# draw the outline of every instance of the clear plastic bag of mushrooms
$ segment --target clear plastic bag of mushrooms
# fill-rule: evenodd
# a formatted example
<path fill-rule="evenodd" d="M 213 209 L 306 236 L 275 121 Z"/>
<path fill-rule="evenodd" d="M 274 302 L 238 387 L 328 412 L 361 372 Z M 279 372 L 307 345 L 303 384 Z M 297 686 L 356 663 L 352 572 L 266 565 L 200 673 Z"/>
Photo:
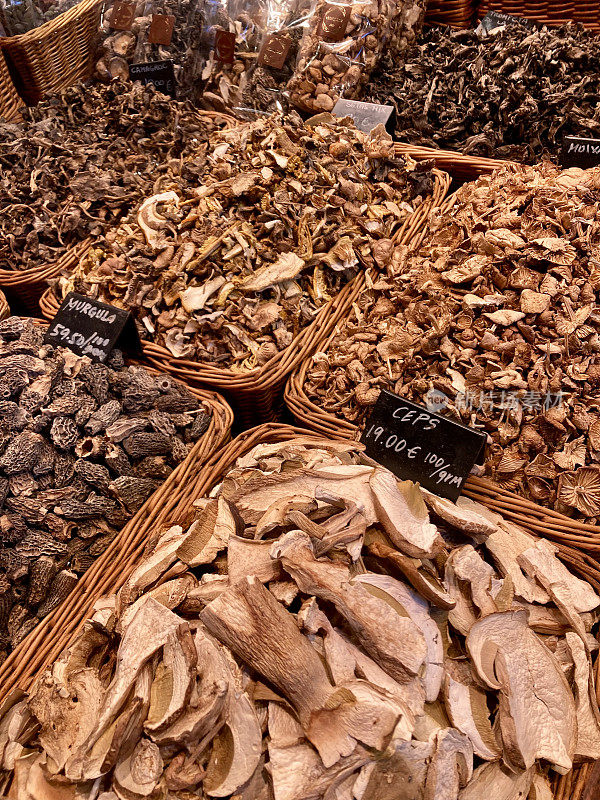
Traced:
<path fill-rule="evenodd" d="M 549 780 L 581 761 L 600 758 L 600 731 L 591 664 L 600 596 L 560 562 L 553 547 L 470 500 L 460 499 L 457 504 L 432 496 L 361 456 L 361 444 L 307 438 L 260 445 L 241 457 L 210 496 L 196 502 L 197 517 L 188 528 L 176 526 L 160 534 L 118 594 L 102 598 L 74 641 L 34 684 L 28 696 L 15 700 L 0 722 L 0 757 L 3 785 L 10 798 L 53 797 L 118 799 L 216 797 L 286 800 L 325 798 L 364 800 L 473 800 L 551 797 Z"/>

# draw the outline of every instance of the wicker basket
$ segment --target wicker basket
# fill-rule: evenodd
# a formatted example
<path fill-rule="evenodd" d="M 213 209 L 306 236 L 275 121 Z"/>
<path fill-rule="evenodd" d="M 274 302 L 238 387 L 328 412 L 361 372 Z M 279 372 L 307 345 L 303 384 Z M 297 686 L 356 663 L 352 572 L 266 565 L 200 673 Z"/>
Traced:
<path fill-rule="evenodd" d="M 266 424 L 245 432 L 218 451 L 196 472 L 188 458 L 186 473 L 171 490 L 166 506 L 162 509 L 153 506 L 146 519 L 140 516 L 130 523 L 129 538 L 137 541 L 138 545 L 126 560 L 106 559 L 106 567 L 87 573 L 85 592 L 81 592 L 50 615 L 13 653 L 0 669 L 0 702 L 13 693 L 27 690 L 46 667 L 57 658 L 89 616 L 95 603 L 102 595 L 115 592 L 122 587 L 140 555 L 149 533 L 180 521 L 184 524 L 188 521 L 193 502 L 206 494 L 219 483 L 237 459 L 258 444 L 287 441 L 297 436 L 311 436 L 311 431 L 278 424 Z M 593 786 L 598 772 L 597 765 L 588 763 L 574 769 L 569 775 L 556 777 L 554 787 L 554 800 L 591 800 L 592 796 L 584 798 L 583 793 Z M 598 687 L 600 659 L 596 659 L 596 683 Z M 163 495 L 167 496 L 167 484 Z"/>
<path fill-rule="evenodd" d="M 176 358 L 164 347 L 151 343 L 143 342 L 144 359 L 157 368 L 179 378 L 187 384 L 200 387 L 209 387 L 225 394 L 231 401 L 243 425 L 248 425 L 272 421 L 279 415 L 282 390 L 287 377 L 293 369 L 314 352 L 347 314 L 362 287 L 364 278 L 361 274 L 352 281 L 329 303 L 320 310 L 311 324 L 301 332 L 291 344 L 261 367 L 244 372 L 221 368 L 185 359 Z M 450 184 L 449 176 L 435 169 L 435 185 L 432 197 L 418 208 L 397 232 L 394 237 L 397 242 L 418 246 L 425 234 L 426 228 L 425 223 L 432 208 L 439 206 L 444 199 Z M 40 309 L 45 319 L 51 319 L 59 308 L 59 301 L 52 290 L 47 290 L 40 301 Z"/>
<path fill-rule="evenodd" d="M 8 68 L 4 55 L 0 51 L 0 119 L 7 122 L 18 121 L 20 117 L 19 107 L 23 104 L 17 92 L 10 74 Z"/>
<path fill-rule="evenodd" d="M 528 18 L 549 26 L 558 26 L 572 21 L 583 24 L 586 28 L 600 33 L 600 6 L 597 2 L 591 3 L 587 0 L 568 0 L 559 4 L 556 0 L 481 0 L 477 10 L 477 17 L 482 18 L 487 12 L 492 10 L 520 17 Z"/>
<path fill-rule="evenodd" d="M 476 156 L 470 156 L 456 151 L 422 147 L 415 145 L 403 143 L 395 143 L 396 152 L 400 155 L 408 155 L 417 161 L 432 160 L 437 168 L 446 172 L 454 178 L 458 178 L 462 180 L 472 180 L 483 174 L 489 174 L 501 167 L 514 163 L 510 161 Z"/>
<path fill-rule="evenodd" d="M 11 313 L 10 308 L 8 302 L 4 293 L 0 291 L 0 320 L 7 318 Z"/>
<path fill-rule="evenodd" d="M 67 87 L 89 76 L 92 71 L 96 46 L 99 34 L 100 20 L 104 0 L 82 0 L 78 4 L 57 17 L 32 30 L 25 33 L 0 39 L 0 46 L 18 76 L 17 88 L 26 102 L 31 105 L 36 104 L 45 95 Z"/>
<path fill-rule="evenodd" d="M 445 24 L 455 28 L 468 28 L 472 25 L 476 12 L 476 0 L 429 0 L 425 18 L 425 24 Z"/>
<path fill-rule="evenodd" d="M 113 590 L 113 582 L 121 580 L 143 552 L 149 534 L 154 527 L 162 525 L 175 507 L 187 497 L 189 488 L 202 468 L 229 439 L 233 422 L 233 411 L 218 393 L 188 387 L 213 414 L 208 429 L 181 464 L 177 466 L 160 488 L 150 497 L 88 570 L 78 581 L 70 595 L 57 609 L 42 620 L 34 629 L 12 652 L 0 668 L 0 697 L 4 697 L 16 685 L 25 689 L 38 664 L 50 653 L 46 661 L 54 659 L 64 644 L 64 636 L 73 631 L 73 621 L 82 618 L 78 611 L 89 599 Z M 60 636 L 60 649 L 50 649 Z"/>
<path fill-rule="evenodd" d="M 47 281 L 73 269 L 91 244 L 91 240 L 87 240 L 67 250 L 64 255 L 51 264 L 26 270 L 0 270 L 0 286 L 11 301 L 15 301 L 25 306 L 26 310 L 35 315 L 39 313 L 40 299 L 47 288 Z"/>

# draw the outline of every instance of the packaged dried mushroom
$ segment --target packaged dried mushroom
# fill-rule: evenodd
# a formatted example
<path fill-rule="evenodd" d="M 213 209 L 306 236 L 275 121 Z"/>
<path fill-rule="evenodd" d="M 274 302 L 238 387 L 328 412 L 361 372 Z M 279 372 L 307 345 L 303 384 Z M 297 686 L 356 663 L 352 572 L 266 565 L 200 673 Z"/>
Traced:
<path fill-rule="evenodd" d="M 317 0 L 310 25 L 302 41 L 295 73 L 287 86 L 292 104 L 309 111 L 331 111 L 340 96 L 354 97 L 368 80 L 381 55 L 385 42 L 389 35 L 391 20 L 395 4 L 388 0 L 372 0 L 356 2 L 349 0 Z"/>
<path fill-rule="evenodd" d="M 317 798 L 481 800 L 493 791 L 504 798 L 551 797 L 549 775 L 568 773 L 574 763 L 600 757 L 600 730 L 591 662 L 600 598 L 589 584 L 570 573 L 556 555 L 556 549 L 470 500 L 453 503 L 422 493 L 416 483 L 398 482 L 388 470 L 361 462 L 360 445 L 307 438 L 261 444 L 241 457 L 214 494 L 198 502 L 202 509 L 193 523 L 161 533 L 118 593 L 98 600 L 92 617 L 25 696 L 16 695 L 4 707 L 0 761 L 3 781 L 15 797 L 54 795 L 55 789 L 87 797 L 91 788 L 105 798 L 178 797 Z"/>
<path fill-rule="evenodd" d="M 400 141 L 439 148 L 448 148 L 475 155 L 510 158 L 522 163 L 538 163 L 544 156 L 556 160 L 564 134 L 598 138 L 600 129 L 597 100 L 600 90 L 600 38 L 576 24 L 558 28 L 532 28 L 524 24 L 514 24 L 487 34 L 436 26 L 425 29 L 418 43 L 406 50 L 403 59 L 395 59 L 391 53 L 386 54 L 365 92 L 365 99 L 380 103 L 392 103 L 396 110 L 396 136 Z"/>
<path fill-rule="evenodd" d="M 171 102 L 152 88 L 114 83 L 110 85 L 74 86 L 26 111 L 24 123 L 0 124 L 0 270 L 34 269 L 56 262 L 71 245 L 76 245 L 91 236 L 99 237 L 163 179 L 181 170 L 181 157 L 191 153 L 200 161 L 209 137 L 226 121 L 209 117 L 186 104 Z"/>
<path fill-rule="evenodd" d="M 374 264 L 373 251 L 376 244 L 385 250 L 415 209 L 431 194 L 433 183 L 429 168 L 395 156 L 392 140 L 381 127 L 371 137 L 332 119 L 309 128 L 296 117 L 284 123 L 274 117 L 240 125 L 214 138 L 209 158 L 198 164 L 191 158 L 169 189 L 147 198 L 128 219 L 108 234 L 104 245 L 90 249 L 73 272 L 60 280 L 59 293 L 63 296 L 72 289 L 131 310 L 145 339 L 165 347 L 173 355 L 238 370 L 248 370 L 264 364 L 284 350 L 311 323 L 318 309 L 328 303 L 360 270 Z"/>
<path fill-rule="evenodd" d="M 207 430 L 212 416 L 194 394 L 166 375 L 150 373 L 142 367 L 125 367 L 121 353 L 114 350 L 106 365 L 95 363 L 64 348 L 55 348 L 43 342 L 45 328 L 15 316 L 0 323 L 0 660 L 32 630 L 39 621 L 65 600 L 80 576 L 107 547 L 118 532 L 186 456 L 193 445 Z"/>
<path fill-rule="evenodd" d="M 57 17 L 77 4 L 79 0 L 0 0 L 0 22 L 6 36 L 13 36 L 26 33 Z"/>
<path fill-rule="evenodd" d="M 547 163 L 539 167 L 511 167 L 462 186 L 449 206 L 433 221 L 431 234 L 417 255 L 408 259 L 402 249 L 390 254 L 383 273 L 355 304 L 355 311 L 324 352 L 314 355 L 304 387 L 308 398 L 325 410 L 362 426 L 382 387 L 423 405 L 430 403 L 457 420 L 483 429 L 490 435 L 485 467 L 487 475 L 502 486 L 568 514 L 598 521 L 600 508 L 600 406 L 595 396 L 600 378 L 600 319 L 597 308 L 600 285 L 600 169 L 560 171 Z"/>

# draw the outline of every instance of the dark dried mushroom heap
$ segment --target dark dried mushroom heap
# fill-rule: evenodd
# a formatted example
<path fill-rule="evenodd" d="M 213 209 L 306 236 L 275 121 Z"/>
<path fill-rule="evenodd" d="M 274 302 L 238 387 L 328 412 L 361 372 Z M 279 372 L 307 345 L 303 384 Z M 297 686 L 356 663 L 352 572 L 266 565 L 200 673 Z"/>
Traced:
<path fill-rule="evenodd" d="M 173 102 L 150 87 L 116 84 L 107 88 L 99 85 L 73 87 L 25 112 L 26 120 L 21 124 L 0 124 L 0 269 L 21 270 L 53 264 L 69 247 L 91 236 L 98 237 L 154 189 L 160 180 L 181 172 L 181 158 L 191 154 L 200 162 L 207 142 L 222 123 L 198 113 L 189 105 Z"/>
<path fill-rule="evenodd" d="M 140 367 L 124 367 L 121 354 L 114 350 L 108 365 L 94 364 L 64 348 L 54 348 L 43 343 L 44 328 L 14 316 L 0 323 L 0 571 L 0 658 L 19 643 L 38 621 L 61 603 L 81 575 L 181 461 L 207 429 L 211 418 L 196 396 L 164 374 L 152 374 Z"/>
<path fill-rule="evenodd" d="M 577 26 L 533 30 L 519 23 L 485 36 L 475 32 L 436 27 L 425 30 L 417 45 L 408 50 L 404 61 L 384 60 L 368 87 L 365 99 L 394 104 L 397 112 L 396 133 L 399 140 L 421 145 L 453 149 L 474 155 L 506 157 L 524 163 L 536 163 L 546 155 L 556 158 L 564 135 L 598 137 L 600 129 L 600 37 Z"/>
<path fill-rule="evenodd" d="M 504 798 L 551 797 L 549 775 L 567 773 L 575 763 L 600 757 L 600 730 L 590 654 L 598 648 L 592 633 L 600 598 L 589 584 L 572 575 L 556 556 L 554 547 L 464 498 L 457 505 L 421 492 L 410 480 L 399 483 L 387 469 L 361 464 L 358 444 L 310 440 L 260 445 L 241 459 L 187 531 L 175 526 L 162 535 L 117 594 L 98 600 L 91 620 L 23 700 L 16 697 L 0 723 L 0 767 L 14 797 L 86 796 L 107 790 L 106 799 L 217 797 L 294 799 L 303 798 L 474 800 L 495 796 Z"/>
<path fill-rule="evenodd" d="M 275 116 L 222 132 L 213 144 L 205 169 L 198 171 L 196 181 L 181 181 L 181 188 L 148 197 L 131 217 L 107 237 L 107 246 L 91 249 L 71 275 L 60 280 L 63 294 L 73 289 L 133 311 L 145 338 L 165 347 L 175 356 L 246 370 L 263 364 L 287 347 L 314 318 L 317 311 L 363 268 L 374 264 L 392 245 L 390 239 L 433 188 L 430 168 L 395 156 L 392 141 L 382 129 L 370 137 L 333 120 L 306 128 L 298 118 L 283 125 Z"/>
<path fill-rule="evenodd" d="M 362 426 L 382 387 L 418 403 L 439 402 L 456 419 L 483 429 L 491 436 L 486 462 L 487 474 L 503 486 L 563 512 L 597 520 L 600 516 L 600 402 L 596 394 L 600 381 L 600 319 L 597 308 L 600 289 L 600 169 L 560 171 L 549 165 L 506 169 L 461 187 L 452 208 L 436 218 L 433 233 L 418 255 L 406 263 L 403 251 L 394 254 L 387 271 L 355 304 L 355 312 L 327 350 L 314 356 L 305 387 L 309 398 L 324 409 Z"/>

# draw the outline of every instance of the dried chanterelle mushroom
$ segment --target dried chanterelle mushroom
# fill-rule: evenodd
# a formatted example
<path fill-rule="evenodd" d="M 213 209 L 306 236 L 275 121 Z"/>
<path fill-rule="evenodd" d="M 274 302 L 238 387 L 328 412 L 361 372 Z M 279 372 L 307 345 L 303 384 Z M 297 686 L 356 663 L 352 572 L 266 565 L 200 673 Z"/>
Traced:
<path fill-rule="evenodd" d="M 370 137 L 333 119 L 311 126 L 270 118 L 239 126 L 216 137 L 206 163 L 191 181 L 185 176 L 170 189 L 148 197 L 124 223 L 106 236 L 106 244 L 91 249 L 71 275 L 59 281 L 62 295 L 73 289 L 133 312 L 143 337 L 166 348 L 172 355 L 244 370 L 263 364 L 284 350 L 359 270 L 372 265 L 392 244 L 390 239 L 432 191 L 432 174 L 428 167 L 394 156 L 393 143 L 381 126 Z"/>
<path fill-rule="evenodd" d="M 417 484 L 398 483 L 389 472 L 362 459 L 360 444 L 301 438 L 281 443 L 261 444 L 240 458 L 213 495 L 198 502 L 199 514 L 187 531 L 176 525 L 160 535 L 118 593 L 97 601 L 93 617 L 25 697 L 6 704 L 0 724 L 0 772 L 13 797 L 98 797 L 116 800 L 202 797 L 289 800 L 482 800 L 493 795 L 505 800 L 551 797 L 549 775 L 567 773 L 576 761 L 600 758 L 600 730 L 590 658 L 597 645 L 590 632 L 597 620 L 600 597 L 556 558 L 555 549 L 472 502 L 464 506 L 427 498 L 438 511 L 429 518 Z M 487 543 L 494 537 L 497 551 L 517 534 L 522 550 L 511 571 L 522 576 L 521 586 L 538 588 L 536 605 L 516 585 Z M 399 571 L 397 558 L 411 563 Z M 542 630 L 533 622 L 546 617 Z"/>
<path fill-rule="evenodd" d="M 596 519 L 600 516 L 600 403 L 595 395 L 600 381 L 600 317 L 596 308 L 600 286 L 600 170 L 560 170 L 549 166 L 508 168 L 460 187 L 452 207 L 433 219 L 432 233 L 416 256 L 407 259 L 402 248 L 391 254 L 386 270 L 355 303 L 354 312 L 324 353 L 315 354 L 304 388 L 312 402 L 361 426 L 383 387 L 420 404 L 434 403 L 435 409 L 489 433 L 485 472 L 502 486 L 566 513 Z"/>
<path fill-rule="evenodd" d="M 13 316 L 0 324 L 0 661 L 49 613 L 65 599 L 81 575 L 108 546 L 117 533 L 187 455 L 192 446 L 207 430 L 212 416 L 197 397 L 167 375 L 151 374 L 142 367 L 124 366 L 120 351 L 113 351 L 107 365 L 95 363 L 68 350 L 43 344 L 44 327 Z"/>
<path fill-rule="evenodd" d="M 172 101 L 149 86 L 116 83 L 110 86 L 74 86 L 26 111 L 24 123 L 0 123 L 0 270 L 26 270 L 55 263 L 68 249 L 91 236 L 99 237 L 144 197 L 156 191 L 161 182 L 184 170 L 182 158 L 193 153 L 196 165 L 201 163 L 208 141 L 224 122 L 199 113 L 190 105 Z"/>

